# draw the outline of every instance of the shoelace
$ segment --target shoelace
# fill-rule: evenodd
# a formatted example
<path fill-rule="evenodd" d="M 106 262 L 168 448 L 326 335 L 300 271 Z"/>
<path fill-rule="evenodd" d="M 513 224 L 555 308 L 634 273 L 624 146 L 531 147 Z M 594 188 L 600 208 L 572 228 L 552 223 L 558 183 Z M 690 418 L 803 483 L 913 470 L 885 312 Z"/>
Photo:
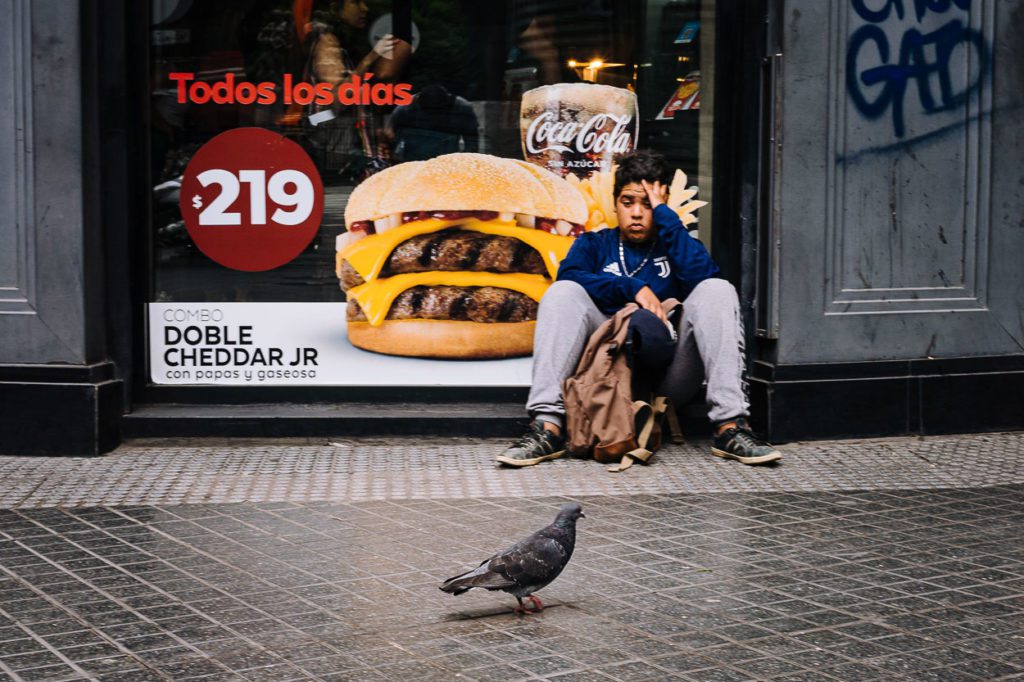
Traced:
<path fill-rule="evenodd" d="M 746 447 L 751 448 L 766 446 L 767 442 L 760 439 L 750 432 L 742 428 L 738 428 L 731 438 Z"/>
<path fill-rule="evenodd" d="M 514 446 L 523 447 L 534 443 L 543 444 L 543 434 L 541 430 L 533 429 L 532 430 L 520 437 L 514 444 Z"/>

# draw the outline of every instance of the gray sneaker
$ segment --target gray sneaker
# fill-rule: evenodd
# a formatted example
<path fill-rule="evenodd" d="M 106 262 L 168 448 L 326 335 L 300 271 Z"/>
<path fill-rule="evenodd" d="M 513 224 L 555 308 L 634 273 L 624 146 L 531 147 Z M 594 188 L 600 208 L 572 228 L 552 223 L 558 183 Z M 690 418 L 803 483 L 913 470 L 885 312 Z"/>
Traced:
<path fill-rule="evenodd" d="M 713 455 L 738 461 L 744 464 L 762 464 L 780 460 L 782 456 L 771 444 L 753 434 L 744 419 L 737 419 L 737 426 L 726 431 L 714 437 L 711 450 Z"/>
<path fill-rule="evenodd" d="M 496 457 L 496 461 L 502 464 L 517 467 L 532 466 L 548 460 L 552 460 L 563 456 L 565 451 L 563 438 L 544 428 L 543 423 L 535 420 L 531 425 L 530 430 L 510 446 L 500 455 Z"/>

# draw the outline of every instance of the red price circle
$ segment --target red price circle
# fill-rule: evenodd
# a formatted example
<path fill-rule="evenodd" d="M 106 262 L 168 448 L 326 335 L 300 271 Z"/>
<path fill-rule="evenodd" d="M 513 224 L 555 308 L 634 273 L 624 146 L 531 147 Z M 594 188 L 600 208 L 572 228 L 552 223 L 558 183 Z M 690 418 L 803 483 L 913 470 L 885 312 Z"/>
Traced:
<path fill-rule="evenodd" d="M 299 255 L 315 237 L 321 222 L 324 204 L 323 188 L 319 173 L 307 153 L 297 144 L 274 132 L 260 128 L 239 128 L 219 134 L 201 147 L 189 162 L 181 183 L 180 208 L 188 232 L 195 245 L 208 257 L 223 266 L 237 270 L 253 272 L 266 271 L 288 263 Z"/>

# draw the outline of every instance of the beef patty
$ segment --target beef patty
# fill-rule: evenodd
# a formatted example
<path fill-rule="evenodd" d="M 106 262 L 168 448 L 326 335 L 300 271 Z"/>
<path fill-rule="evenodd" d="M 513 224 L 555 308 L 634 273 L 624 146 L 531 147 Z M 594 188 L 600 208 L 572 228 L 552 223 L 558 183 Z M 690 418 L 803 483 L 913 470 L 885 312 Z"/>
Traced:
<path fill-rule="evenodd" d="M 379 276 L 383 278 L 399 274 L 432 271 L 484 271 L 500 273 L 521 273 L 546 275 L 547 271 L 539 252 L 518 239 L 452 228 L 441 231 L 412 237 L 398 245 L 390 255 Z M 347 260 L 342 262 L 339 274 L 342 289 L 346 291 L 365 282 Z"/>
<path fill-rule="evenodd" d="M 405 291 L 396 297 L 386 317 L 388 320 L 411 319 L 431 319 L 469 321 L 486 323 L 497 322 L 518 322 L 536 320 L 537 302 L 520 292 L 496 287 L 416 286 Z M 365 321 L 366 317 L 356 301 L 349 299 L 347 309 L 347 320 L 352 321 Z"/>

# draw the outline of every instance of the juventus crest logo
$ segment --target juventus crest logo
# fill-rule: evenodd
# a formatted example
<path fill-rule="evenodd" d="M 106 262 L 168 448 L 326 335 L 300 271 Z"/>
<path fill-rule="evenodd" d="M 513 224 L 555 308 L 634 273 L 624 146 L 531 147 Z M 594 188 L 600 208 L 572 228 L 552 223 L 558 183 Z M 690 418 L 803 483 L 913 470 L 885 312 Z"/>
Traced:
<path fill-rule="evenodd" d="M 671 269 L 667 259 L 667 257 L 659 257 L 654 260 L 654 265 L 657 266 L 658 271 L 657 273 L 660 278 L 667 278 L 671 273 Z"/>

